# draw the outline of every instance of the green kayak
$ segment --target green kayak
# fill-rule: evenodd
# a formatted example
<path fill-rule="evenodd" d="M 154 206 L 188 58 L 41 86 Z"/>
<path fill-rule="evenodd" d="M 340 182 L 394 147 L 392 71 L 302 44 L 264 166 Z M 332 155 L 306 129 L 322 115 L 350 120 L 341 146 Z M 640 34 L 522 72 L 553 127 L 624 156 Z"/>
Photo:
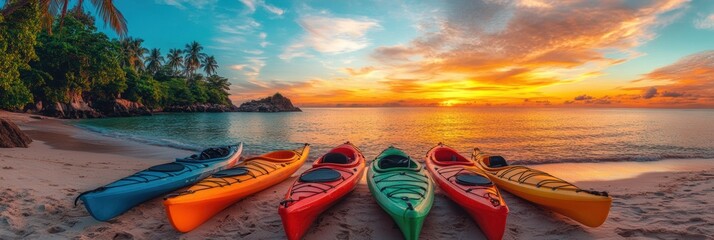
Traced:
<path fill-rule="evenodd" d="M 371 164 L 368 174 L 368 185 L 371 192 L 376 199 L 378 204 L 392 217 L 399 227 L 404 235 L 405 239 L 418 239 L 425 218 L 432 206 L 434 197 L 434 186 L 422 165 L 411 159 L 405 152 L 393 147 L 389 147 L 382 152 Z"/>

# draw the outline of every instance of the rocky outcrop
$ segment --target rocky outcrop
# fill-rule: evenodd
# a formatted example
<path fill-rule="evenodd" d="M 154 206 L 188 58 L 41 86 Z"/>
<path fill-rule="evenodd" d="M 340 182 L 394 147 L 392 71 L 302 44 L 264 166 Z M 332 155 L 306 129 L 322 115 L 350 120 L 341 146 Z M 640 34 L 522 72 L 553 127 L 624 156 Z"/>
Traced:
<path fill-rule="evenodd" d="M 27 148 L 32 141 L 25 133 L 21 131 L 17 125 L 10 121 L 5 119 L 0 119 L 0 148 L 7 148 L 20 147 Z"/>
<path fill-rule="evenodd" d="M 105 101 L 98 101 L 92 102 L 84 99 L 81 94 L 73 94 L 68 103 L 56 102 L 49 104 L 39 101 L 33 104 L 28 104 L 23 111 L 30 113 L 34 113 L 52 117 L 70 119 L 90 118 L 111 117 L 122 117 L 146 115 L 151 115 L 151 111 L 142 104 L 124 99 L 116 99 Z"/>
<path fill-rule="evenodd" d="M 59 102 L 49 103 L 44 103 L 40 101 L 34 104 L 28 105 L 25 109 L 26 112 L 37 113 L 47 116 L 59 118 L 75 119 L 84 118 L 97 118 L 103 116 L 92 107 L 91 107 L 89 103 L 83 99 L 81 93 L 78 93 L 70 95 L 70 101 L 66 103 Z"/>
<path fill-rule="evenodd" d="M 98 104 L 96 109 L 101 112 L 103 116 L 110 117 L 119 117 L 140 116 L 151 115 L 151 111 L 141 103 L 131 101 L 124 99 L 113 99 L 115 100 L 102 104 Z"/>
<path fill-rule="evenodd" d="M 68 103 L 63 103 L 57 102 L 49 104 L 39 101 L 33 104 L 29 104 L 24 108 L 24 112 L 39 114 L 52 117 L 71 119 L 89 118 L 112 117 L 124 117 L 150 115 L 154 112 L 235 112 L 239 108 L 232 104 L 212 104 L 208 103 L 204 104 L 178 105 L 161 108 L 150 109 L 142 104 L 124 99 L 98 100 L 84 99 L 81 94 L 73 94 Z"/>
<path fill-rule="evenodd" d="M 191 104 L 193 105 L 172 106 L 166 107 L 161 110 L 164 112 L 233 112 L 237 110 L 237 107 L 233 105 L 213 104 Z"/>
<path fill-rule="evenodd" d="M 254 100 L 247 102 L 243 103 L 237 110 L 239 112 L 301 112 L 300 108 L 294 106 L 290 100 L 279 93 L 277 93 L 272 96 L 258 100 Z"/>

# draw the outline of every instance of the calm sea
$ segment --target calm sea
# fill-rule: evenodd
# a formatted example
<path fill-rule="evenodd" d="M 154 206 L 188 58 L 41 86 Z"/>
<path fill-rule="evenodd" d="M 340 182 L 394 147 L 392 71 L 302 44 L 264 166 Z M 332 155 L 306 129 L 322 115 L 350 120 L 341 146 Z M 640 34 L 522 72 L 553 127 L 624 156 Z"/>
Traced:
<path fill-rule="evenodd" d="M 567 162 L 631 161 L 649 161 L 668 158 L 714 158 L 714 110 L 613 109 L 526 109 L 443 108 L 309 108 L 300 113 L 203 113 L 167 114 L 144 117 L 93 119 L 72 122 L 78 126 L 107 135 L 154 144 L 194 150 L 208 146 L 223 145 L 243 141 L 248 154 L 257 154 L 275 149 L 295 148 L 306 142 L 313 145 L 311 160 L 337 145 L 348 140 L 358 145 L 369 160 L 388 146 L 393 145 L 403 149 L 415 158 L 420 158 L 435 144 L 442 142 L 463 152 L 468 158 L 474 146 L 488 152 L 501 154 L 508 159 L 524 163 Z"/>

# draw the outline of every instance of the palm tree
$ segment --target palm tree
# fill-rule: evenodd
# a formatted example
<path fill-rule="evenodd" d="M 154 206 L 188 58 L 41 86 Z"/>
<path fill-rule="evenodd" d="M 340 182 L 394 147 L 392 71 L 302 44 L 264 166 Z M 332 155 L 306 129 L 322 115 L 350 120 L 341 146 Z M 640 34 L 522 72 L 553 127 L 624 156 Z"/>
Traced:
<path fill-rule="evenodd" d="M 215 75 L 216 71 L 216 70 L 218 67 L 217 61 L 216 61 L 214 56 L 209 56 L 205 58 L 202 65 L 204 72 L 209 76 Z"/>
<path fill-rule="evenodd" d="M 183 60 L 182 51 L 179 49 L 171 49 L 168 54 L 167 57 L 167 66 L 171 69 L 174 74 L 178 73 L 180 68 L 183 68 Z"/>
<path fill-rule="evenodd" d="M 160 54 L 160 49 L 155 48 L 151 50 L 151 51 L 148 58 L 146 60 L 146 69 L 147 69 L 149 73 L 154 74 L 160 70 L 164 61 L 164 57 Z"/>
<path fill-rule="evenodd" d="M 185 54 L 184 58 L 186 75 L 190 78 L 201 65 L 202 59 L 206 58 L 206 54 L 201 52 L 203 48 L 198 42 L 194 41 L 191 43 L 185 45 L 184 54 Z"/>
<path fill-rule="evenodd" d="M 131 38 L 122 39 L 121 44 L 124 55 L 125 61 L 125 66 L 129 66 L 137 71 L 141 71 L 145 69 L 144 64 L 144 57 L 148 51 L 148 49 L 141 46 L 144 40 L 139 38 L 133 38 L 129 37 Z"/>
<path fill-rule="evenodd" d="M 226 91 L 230 90 L 229 86 L 231 85 L 227 78 L 222 77 L 217 75 L 210 75 L 206 80 L 211 87 L 215 89 L 221 89 Z"/>
<path fill-rule="evenodd" d="M 92 5 L 94 5 L 96 9 L 96 13 L 104 20 L 105 25 L 109 25 L 122 39 L 127 36 L 128 30 L 126 20 L 121 12 L 117 9 L 112 0 L 91 0 Z M 39 0 L 42 17 L 42 26 L 50 33 L 52 33 L 52 25 L 56 16 L 59 15 L 60 19 L 60 29 L 63 24 L 64 18 L 68 12 L 68 8 L 71 1 L 69 0 Z M 18 9 L 23 7 L 32 1 L 38 1 L 36 0 L 6 0 L 4 5 L 0 12 L 5 17 L 11 14 Z M 84 0 L 77 0 L 74 9 L 77 11 L 82 11 Z"/>

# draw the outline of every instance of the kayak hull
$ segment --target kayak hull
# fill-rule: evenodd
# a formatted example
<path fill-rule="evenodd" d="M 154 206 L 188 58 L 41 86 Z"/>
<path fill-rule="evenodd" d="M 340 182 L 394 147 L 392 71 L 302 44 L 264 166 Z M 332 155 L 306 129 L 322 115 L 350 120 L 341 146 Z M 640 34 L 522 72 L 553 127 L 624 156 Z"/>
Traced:
<path fill-rule="evenodd" d="M 380 154 L 372 163 L 369 169 L 367 179 L 368 186 L 377 203 L 384 211 L 388 213 L 398 226 L 403 234 L 404 238 L 409 240 L 418 239 L 422 228 L 424 220 L 430 211 L 433 205 L 434 195 L 434 186 L 425 169 L 418 162 L 414 161 L 405 153 L 400 150 L 393 147 L 389 147 Z M 393 167 L 383 167 L 381 162 L 395 156 L 399 156 L 408 160 L 408 164 L 404 166 Z"/>
<path fill-rule="evenodd" d="M 164 204 L 170 222 L 177 231 L 185 233 L 195 229 L 221 211 L 246 197 L 266 189 L 285 180 L 298 170 L 307 158 L 310 148 L 308 144 L 300 150 L 272 152 L 258 157 L 247 159 L 235 166 L 249 169 L 247 174 L 238 176 L 220 177 L 209 177 L 186 190 L 175 195 L 166 196 Z"/>
<path fill-rule="evenodd" d="M 456 150 L 440 144 L 430 150 L 427 154 L 425 162 L 428 170 L 436 183 L 445 194 L 448 197 L 462 207 L 472 218 L 477 224 L 487 238 L 493 240 L 498 239 L 502 239 L 505 231 L 507 217 L 509 210 L 498 189 L 493 184 L 482 186 L 469 186 L 461 184 L 455 180 L 456 175 L 461 174 L 479 175 L 488 180 L 488 176 L 482 171 L 475 167 L 473 162 L 460 155 Z M 452 156 L 453 160 L 448 158 L 444 160 L 445 156 Z"/>
<path fill-rule="evenodd" d="M 597 196 L 596 197 L 586 196 L 587 193 L 579 194 L 584 196 L 574 196 L 570 194 L 559 195 L 547 192 L 553 190 L 542 191 L 538 189 L 530 189 L 510 183 L 506 181 L 493 179 L 500 188 L 528 201 L 572 219 L 588 227 L 597 227 L 603 224 L 607 219 L 612 202 L 612 198 Z"/>
<path fill-rule="evenodd" d="M 605 192 L 590 191 L 581 189 L 565 181 L 543 172 L 523 166 L 513 166 L 491 167 L 488 164 L 491 156 L 484 154 L 475 148 L 472 158 L 479 169 L 483 170 L 498 187 L 528 201 L 572 219 L 588 227 L 597 227 L 601 225 L 606 221 L 612 202 L 612 198 Z"/>
<path fill-rule="evenodd" d="M 215 161 L 201 162 L 196 162 L 176 161 L 176 163 L 183 165 L 185 169 L 191 169 L 191 171 L 185 170 L 179 173 L 172 173 L 172 175 L 168 175 L 164 173 L 148 171 L 148 169 L 114 182 L 105 186 L 82 194 L 77 198 L 84 203 L 85 207 L 92 217 L 100 221 L 107 221 L 129 210 L 135 206 L 151 199 L 164 195 L 173 191 L 192 184 L 208 176 L 214 172 L 229 168 L 236 164 L 242 152 L 242 145 L 232 147 L 230 156 Z M 153 181 L 144 181 L 148 179 Z"/>
<path fill-rule="evenodd" d="M 365 160 L 363 155 L 355 146 L 348 142 L 333 149 L 327 153 L 341 153 L 349 156 L 352 161 L 344 164 L 324 163 L 322 157 L 316 160 L 311 169 L 306 171 L 303 175 L 314 171 L 318 171 L 322 169 L 329 169 L 334 170 L 340 173 L 340 179 L 331 182 L 315 183 L 303 182 L 299 179 L 295 181 L 286 194 L 285 199 L 278 208 L 278 212 L 281 218 L 287 238 L 291 240 L 301 239 L 319 215 L 342 199 L 354 189 L 365 171 Z M 324 192 L 315 193 L 316 190 L 321 190 L 325 188 Z"/>

